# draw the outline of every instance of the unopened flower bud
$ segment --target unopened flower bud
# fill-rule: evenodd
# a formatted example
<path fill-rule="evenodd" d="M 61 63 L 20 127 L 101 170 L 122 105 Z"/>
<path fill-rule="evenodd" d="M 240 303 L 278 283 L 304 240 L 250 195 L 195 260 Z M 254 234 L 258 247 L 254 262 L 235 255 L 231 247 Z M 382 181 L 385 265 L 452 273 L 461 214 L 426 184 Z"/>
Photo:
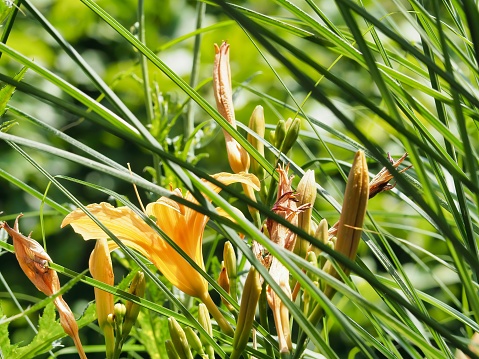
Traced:
<path fill-rule="evenodd" d="M 234 359 L 238 358 L 242 355 L 251 335 L 251 329 L 253 324 L 256 311 L 256 307 L 261 293 L 262 287 L 258 273 L 254 267 L 251 267 L 245 282 L 243 293 L 241 300 L 239 315 L 233 341 L 233 351 L 229 358 Z"/>
<path fill-rule="evenodd" d="M 307 170 L 297 186 L 297 197 L 299 206 L 303 206 L 303 210 L 298 214 L 298 226 L 304 230 L 305 232 L 309 234 L 311 230 L 312 212 L 313 207 L 316 197 L 316 184 L 313 170 Z M 303 258 L 305 257 L 309 243 L 305 239 L 301 238 L 295 244 L 294 252 Z"/>
<path fill-rule="evenodd" d="M 98 323 L 104 335 L 105 339 L 106 353 L 108 358 L 113 355 L 115 342 L 114 331 L 112 324 L 108 322 L 108 316 L 114 312 L 114 299 L 112 294 L 95 287 L 94 291 L 96 303 L 96 310 Z M 90 256 L 89 263 L 90 272 L 93 278 L 111 286 L 114 286 L 114 276 L 110 253 L 108 247 L 107 240 L 103 238 L 96 241 L 95 247 Z"/>
<path fill-rule="evenodd" d="M 213 336 L 212 325 L 208 310 L 206 306 L 202 303 L 200 303 L 198 307 L 198 321 L 203 328 L 204 328 L 207 334 L 211 337 Z M 208 342 L 203 336 L 199 336 L 203 344 L 207 346 Z"/>
<path fill-rule="evenodd" d="M 231 243 L 232 242 L 227 241 L 224 245 L 223 257 L 224 259 L 224 264 L 227 270 L 227 274 L 229 279 L 232 280 L 236 279 L 237 275 L 237 265 L 236 256 L 234 248 Z"/>
<path fill-rule="evenodd" d="M 115 319 L 118 323 L 122 323 L 124 317 L 126 312 L 126 307 L 124 304 L 120 303 L 116 303 L 114 306 L 114 309 Z"/>
<path fill-rule="evenodd" d="M 278 121 L 276 128 L 274 132 L 274 144 L 277 149 L 280 150 L 286 134 L 286 130 L 285 121 L 282 119 Z"/>
<path fill-rule="evenodd" d="M 184 331 L 176 320 L 171 316 L 168 320 L 168 325 L 171 339 L 173 343 L 175 349 L 180 358 L 189 359 L 193 359 L 189 345 Z"/>
<path fill-rule="evenodd" d="M 366 209 L 369 195 L 369 183 L 368 170 L 365 156 L 363 151 L 358 151 L 356 155 L 349 174 L 345 192 L 343 206 L 340 217 L 336 237 L 335 250 L 352 260 L 355 259 L 362 231 L 363 224 L 366 213 Z M 327 269 L 328 273 L 339 279 L 339 275 L 331 264 Z M 349 273 L 349 269 L 343 266 L 341 266 L 346 275 Z"/>
<path fill-rule="evenodd" d="M 223 261 L 219 276 L 217 281 L 220 286 L 229 294 L 230 294 L 230 282 L 227 274 L 227 270 L 225 266 Z M 231 311 L 234 309 L 230 303 L 222 296 L 221 299 L 224 305 Z"/>
<path fill-rule="evenodd" d="M 295 118 L 293 121 L 291 118 L 285 123 L 286 132 L 281 148 L 280 148 L 282 153 L 287 153 L 292 147 L 297 140 L 298 136 L 299 136 L 300 126 L 301 122 L 299 118 Z"/>
<path fill-rule="evenodd" d="M 204 352 L 202 344 L 198 336 L 193 330 L 191 327 L 185 327 L 184 331 L 188 342 L 192 349 L 196 351 L 199 355 L 204 354 Z"/>
<path fill-rule="evenodd" d="M 128 336 L 132 328 L 135 323 L 139 313 L 140 309 L 139 305 L 130 301 L 127 301 L 125 307 L 126 305 L 126 310 L 125 317 L 122 330 L 123 341 Z M 143 272 L 139 271 L 135 275 L 130 285 L 128 292 L 138 297 L 143 297 L 145 292 L 145 278 Z"/>
<path fill-rule="evenodd" d="M 172 341 L 169 339 L 165 341 L 165 346 L 168 358 L 169 359 L 181 359 L 177 352 L 176 351 Z"/>
<path fill-rule="evenodd" d="M 265 128 L 264 110 L 262 106 L 258 105 L 255 108 L 250 118 L 249 124 L 249 128 L 255 132 L 259 137 L 264 138 Z M 264 157 L 264 144 L 259 140 L 253 136 L 248 133 L 247 139 L 254 148 Z M 255 160 L 251 160 L 251 172 L 255 174 L 259 179 L 264 179 L 265 173 L 264 168 Z"/>
<path fill-rule="evenodd" d="M 211 339 L 213 335 L 211 321 L 207 307 L 201 302 L 198 307 L 198 321 L 205 330 L 209 338 Z M 211 359 L 215 359 L 215 352 L 213 347 L 206 336 L 201 333 L 200 338 L 201 342 L 204 346 L 207 357 Z"/>
<path fill-rule="evenodd" d="M 312 266 L 317 267 L 318 263 L 316 255 L 313 251 L 309 251 L 307 254 L 306 259 Z M 307 274 L 309 278 L 313 281 L 317 281 L 317 275 L 312 272 L 308 271 Z"/>

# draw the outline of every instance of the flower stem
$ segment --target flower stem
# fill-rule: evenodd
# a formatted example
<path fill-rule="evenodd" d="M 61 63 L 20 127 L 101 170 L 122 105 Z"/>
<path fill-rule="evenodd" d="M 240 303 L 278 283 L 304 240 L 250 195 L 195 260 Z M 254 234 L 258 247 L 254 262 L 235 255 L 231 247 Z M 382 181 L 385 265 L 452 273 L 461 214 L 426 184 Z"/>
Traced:
<path fill-rule="evenodd" d="M 232 337 L 234 336 L 234 330 L 225 318 L 216 305 L 213 301 L 209 293 L 204 297 L 199 299 L 203 300 L 202 301 L 206 306 L 209 312 L 217 322 L 222 331 L 226 334 Z"/>

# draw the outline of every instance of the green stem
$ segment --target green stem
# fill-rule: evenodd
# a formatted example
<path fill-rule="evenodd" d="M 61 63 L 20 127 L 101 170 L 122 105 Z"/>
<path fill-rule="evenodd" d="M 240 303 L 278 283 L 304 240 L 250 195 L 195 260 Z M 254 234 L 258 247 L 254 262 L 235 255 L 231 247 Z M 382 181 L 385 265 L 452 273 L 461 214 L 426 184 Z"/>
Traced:
<path fill-rule="evenodd" d="M 193 56 L 193 61 L 190 82 L 190 87 L 195 88 L 198 82 L 199 73 L 198 70 L 200 59 L 201 33 L 198 33 L 195 37 Z M 185 137 L 186 142 L 194 132 L 194 126 L 195 104 L 193 101 L 189 101 L 186 118 L 185 131 Z M 205 14 L 206 3 L 202 2 L 197 2 L 197 17 L 196 28 L 197 30 L 201 28 Z M 192 157 L 194 154 L 194 146 L 190 146 L 189 153 Z"/>
<path fill-rule="evenodd" d="M 200 298 L 200 299 L 205 305 L 210 313 L 216 321 L 219 326 L 223 332 L 224 333 L 231 337 L 235 336 L 234 335 L 234 330 L 220 311 L 216 305 L 213 301 L 208 292 L 207 294 L 204 298 Z"/>
<path fill-rule="evenodd" d="M 153 120 L 154 116 L 153 105 L 150 84 L 149 79 L 148 66 L 148 62 L 147 58 L 140 53 L 140 63 L 142 74 L 145 98 L 146 114 L 147 112 L 148 123 L 151 124 Z M 139 30 L 138 28 L 139 41 L 146 45 L 145 27 L 144 4 L 144 0 L 138 0 L 138 18 Z"/>

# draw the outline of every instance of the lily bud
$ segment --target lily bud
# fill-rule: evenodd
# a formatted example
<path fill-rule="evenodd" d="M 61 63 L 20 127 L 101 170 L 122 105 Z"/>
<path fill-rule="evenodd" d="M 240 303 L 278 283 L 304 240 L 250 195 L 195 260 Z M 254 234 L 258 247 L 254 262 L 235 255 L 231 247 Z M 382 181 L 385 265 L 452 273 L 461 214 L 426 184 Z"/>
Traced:
<path fill-rule="evenodd" d="M 169 359 L 181 359 L 177 352 L 176 351 L 172 341 L 169 339 L 165 341 L 165 346 L 168 358 Z"/>
<path fill-rule="evenodd" d="M 207 307 L 201 302 L 198 307 L 198 321 L 203 328 L 204 328 L 210 338 L 213 336 L 211 320 L 209 314 Z M 200 342 L 204 345 L 208 358 L 213 359 L 215 358 L 214 349 L 207 339 L 204 335 L 200 335 Z"/>
<path fill-rule="evenodd" d="M 299 213 L 298 218 L 298 226 L 303 229 L 306 233 L 310 234 L 311 228 L 312 206 L 313 206 L 316 198 L 316 184 L 313 170 L 307 170 L 297 186 L 297 198 L 300 206 L 304 206 L 304 210 Z M 308 246 L 308 242 L 304 239 L 300 238 L 296 243 L 294 250 L 295 253 L 304 258 L 307 252 Z"/>
<path fill-rule="evenodd" d="M 355 259 L 362 231 L 369 194 L 369 179 L 366 158 L 363 151 L 358 151 L 356 155 L 349 174 L 345 192 L 343 206 L 340 217 L 336 236 L 337 238 L 335 246 L 335 250 L 353 260 Z M 326 265 L 328 273 L 339 279 L 339 275 L 332 265 Z M 342 266 L 343 271 L 348 274 L 350 270 Z"/>
<path fill-rule="evenodd" d="M 265 124 L 264 111 L 262 106 L 258 105 L 255 108 L 250 118 L 249 123 L 249 128 L 255 132 L 259 137 L 264 138 L 265 130 Z M 259 140 L 253 136 L 248 133 L 247 139 L 252 146 L 264 157 L 264 144 Z M 259 179 L 264 179 L 265 174 L 265 170 L 259 164 L 256 160 L 251 160 L 251 172 L 255 174 Z"/>
<path fill-rule="evenodd" d="M 224 257 L 224 264 L 227 270 L 227 274 L 229 279 L 232 280 L 236 279 L 237 275 L 237 263 L 235 251 L 231 243 L 232 242 L 227 241 L 224 246 L 223 259 Z"/>
<path fill-rule="evenodd" d="M 274 137 L 274 143 L 275 147 L 279 150 L 281 150 L 282 144 L 284 140 L 286 133 L 286 128 L 285 121 L 282 119 L 278 121 L 273 137 Z"/>
<path fill-rule="evenodd" d="M 193 330 L 191 327 L 185 327 L 184 331 L 188 342 L 192 349 L 196 351 L 199 355 L 204 354 L 204 352 L 202 344 L 198 336 Z"/>
<path fill-rule="evenodd" d="M 236 123 L 232 95 L 231 74 L 229 60 L 229 45 L 224 41 L 219 48 L 215 43 L 215 57 L 213 77 L 214 92 L 217 108 L 221 115 L 236 129 Z M 234 173 L 244 172 L 248 171 L 250 164 L 249 154 L 245 151 L 227 131 L 223 131 L 225 138 L 228 156 L 228 160 Z"/>
<path fill-rule="evenodd" d="M 33 240 L 30 236 L 26 237 L 20 233 L 19 228 L 18 221 L 22 214 L 16 218 L 13 230 L 5 221 L 0 225 L 12 238 L 15 251 L 15 255 L 22 270 L 38 290 L 49 296 L 55 295 L 60 289 L 60 283 L 57 273 L 49 267 L 49 263 L 52 262 L 51 258 L 43 249 L 37 241 Z M 81 359 L 87 359 L 81 343 L 78 331 L 78 325 L 70 308 L 60 294 L 54 299 L 54 303 L 59 313 L 60 319 L 60 323 L 66 334 L 72 337 Z"/>
<path fill-rule="evenodd" d="M 226 272 L 229 282 L 230 293 L 234 300 L 237 300 L 237 263 L 236 254 L 234 248 L 231 243 L 232 242 L 227 241 L 224 246 L 223 254 L 224 264 L 226 268 Z"/>
<path fill-rule="evenodd" d="M 253 324 L 256 311 L 256 307 L 261 293 L 262 287 L 259 275 L 255 268 L 251 267 L 245 282 L 243 293 L 241 300 L 239 315 L 233 341 L 233 350 L 230 359 L 234 359 L 238 358 L 242 355 L 251 335 L 251 329 Z"/>
<path fill-rule="evenodd" d="M 230 294 L 230 283 L 227 272 L 227 268 L 224 266 L 224 262 L 222 262 L 222 264 L 219 276 L 217 281 L 220 286 L 229 294 Z M 223 304 L 231 311 L 235 309 L 232 306 L 225 298 L 221 297 Z"/>
<path fill-rule="evenodd" d="M 168 325 L 172 342 L 173 342 L 174 347 L 180 358 L 189 359 L 193 359 L 189 345 L 184 331 L 176 320 L 171 316 L 168 320 Z"/>
<path fill-rule="evenodd" d="M 107 320 L 109 315 L 114 313 L 114 299 L 112 294 L 95 287 L 94 291 L 96 303 L 96 308 L 98 323 L 105 336 L 106 354 L 107 358 L 111 358 L 113 356 L 115 343 L 114 328 L 112 324 Z M 114 284 L 114 277 L 111 259 L 109 250 L 107 240 L 103 238 L 96 241 L 95 247 L 90 256 L 89 263 L 89 268 L 93 278 L 106 284 L 113 286 Z"/>
<path fill-rule="evenodd" d="M 315 253 L 313 251 L 309 251 L 307 254 L 306 259 L 312 266 L 317 267 L 318 265 L 317 257 Z M 313 281 L 317 281 L 318 280 L 317 275 L 312 272 L 308 271 L 307 274 L 309 278 Z"/>
<path fill-rule="evenodd" d="M 290 150 L 296 141 L 299 135 L 301 121 L 297 118 L 293 120 L 290 117 L 286 123 L 285 122 L 286 133 L 281 148 L 281 152 L 286 153 Z"/>
<path fill-rule="evenodd" d="M 139 313 L 140 309 L 139 305 L 130 301 L 127 301 L 125 306 L 126 308 L 124 323 L 123 322 L 122 330 L 123 342 L 131 331 L 132 327 L 135 323 Z M 128 292 L 139 297 L 143 297 L 145 292 L 145 278 L 143 272 L 139 271 L 135 275 L 129 288 Z"/>

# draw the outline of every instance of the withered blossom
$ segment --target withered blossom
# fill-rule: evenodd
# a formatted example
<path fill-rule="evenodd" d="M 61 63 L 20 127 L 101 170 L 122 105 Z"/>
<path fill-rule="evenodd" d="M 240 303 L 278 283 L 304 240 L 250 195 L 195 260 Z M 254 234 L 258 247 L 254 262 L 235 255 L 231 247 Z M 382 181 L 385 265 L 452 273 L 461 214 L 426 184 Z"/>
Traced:
<path fill-rule="evenodd" d="M 369 199 L 373 198 L 376 195 L 381 192 L 390 190 L 394 188 L 395 184 L 392 185 L 388 183 L 393 177 L 393 176 L 386 167 L 383 167 L 380 172 L 378 172 L 376 176 L 370 181 L 369 186 Z M 408 153 L 403 154 L 399 159 L 395 161 L 388 152 L 388 159 L 392 166 L 397 169 L 400 164 L 404 161 L 408 154 Z M 399 171 L 399 173 L 403 173 L 413 166 L 408 166 Z"/>
<path fill-rule="evenodd" d="M 214 92 L 217 108 L 220 114 L 236 129 L 236 124 L 232 93 L 231 76 L 229 58 L 229 45 L 224 41 L 221 46 L 215 45 L 215 56 L 213 78 Z M 238 143 L 227 131 L 223 131 L 225 137 L 228 159 L 233 172 L 237 173 L 242 172 L 248 172 L 250 165 L 250 157 L 246 150 L 238 144 Z"/>
<path fill-rule="evenodd" d="M 293 176 L 288 177 L 288 167 L 284 168 L 279 165 L 277 170 L 279 174 L 277 201 L 271 210 L 292 224 L 298 226 L 298 214 L 310 207 L 310 202 L 298 207 L 296 195 L 291 186 Z M 286 306 L 282 302 L 278 295 L 268 285 L 267 292 L 267 300 L 269 305 L 273 312 L 274 319 L 277 332 L 280 352 L 287 353 L 291 351 L 292 347 L 289 319 L 289 312 Z M 273 279 L 281 288 L 288 298 L 292 298 L 291 288 L 289 282 L 289 271 L 278 259 L 270 254 L 258 243 L 253 242 L 253 251 L 258 259 L 265 265 Z M 286 227 L 270 218 L 266 219 L 266 231 L 273 242 L 290 251 L 294 249 L 296 238 L 296 234 Z"/>
<path fill-rule="evenodd" d="M 8 234 L 12 237 L 15 251 L 15 255 L 20 266 L 26 275 L 39 291 L 48 296 L 52 296 L 56 294 L 60 291 L 60 283 L 57 273 L 48 266 L 52 261 L 50 257 L 39 243 L 31 238 L 31 232 L 28 237 L 20 233 L 18 221 L 22 214 L 20 214 L 15 221 L 13 229 L 6 222 L 0 223 L 0 228 L 4 228 Z M 60 294 L 54 300 L 54 304 L 59 312 L 60 318 L 60 323 L 66 332 L 73 340 L 78 351 L 80 358 L 85 359 L 87 358 L 81 343 L 78 332 L 78 326 L 73 314 L 67 303 L 64 300 Z"/>

